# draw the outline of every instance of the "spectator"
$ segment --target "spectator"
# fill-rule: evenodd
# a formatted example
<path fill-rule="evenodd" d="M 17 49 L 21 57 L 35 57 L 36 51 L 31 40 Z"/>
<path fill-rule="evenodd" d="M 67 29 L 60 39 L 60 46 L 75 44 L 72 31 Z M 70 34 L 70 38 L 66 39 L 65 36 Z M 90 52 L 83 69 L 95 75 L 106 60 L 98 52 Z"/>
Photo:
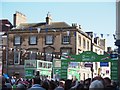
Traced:
<path fill-rule="evenodd" d="M 79 83 L 77 87 L 76 86 L 76 90 L 85 90 L 84 87 L 84 85 L 80 83 Z"/>
<path fill-rule="evenodd" d="M 104 90 L 104 86 L 102 82 L 99 80 L 94 80 L 90 85 L 89 90 L 96 90 L 96 89 L 100 90 Z"/>
<path fill-rule="evenodd" d="M 19 83 L 16 88 L 16 90 L 27 90 L 27 87 L 26 89 L 25 85 Z"/>
<path fill-rule="evenodd" d="M 42 86 L 44 89 L 49 90 L 50 88 L 49 82 L 47 81 L 43 81 Z"/>
<path fill-rule="evenodd" d="M 65 81 L 60 81 L 59 84 L 59 86 L 54 89 L 56 90 L 64 90 Z"/>
<path fill-rule="evenodd" d="M 111 79 L 107 77 L 105 77 L 104 80 L 105 85 L 105 89 L 115 90 L 115 88 L 111 83 Z"/>
<path fill-rule="evenodd" d="M 91 82 L 91 78 L 89 78 L 84 81 L 84 86 L 85 90 L 89 90 L 89 87 Z"/>
<path fill-rule="evenodd" d="M 5 90 L 7 86 L 5 84 L 6 82 L 4 77 L 2 75 L 2 89 L 0 90 Z"/>
<path fill-rule="evenodd" d="M 69 80 L 69 79 L 65 81 L 65 90 L 70 90 L 70 89 L 72 85 L 72 80 Z"/>
<path fill-rule="evenodd" d="M 11 83 L 8 83 L 4 84 L 8 87 L 5 88 L 8 88 L 4 90 L 12 90 L 12 86 Z"/>
<path fill-rule="evenodd" d="M 32 87 L 29 89 L 27 90 L 46 90 L 42 87 L 41 87 L 40 83 L 41 83 L 40 77 L 36 77 L 32 79 Z"/>

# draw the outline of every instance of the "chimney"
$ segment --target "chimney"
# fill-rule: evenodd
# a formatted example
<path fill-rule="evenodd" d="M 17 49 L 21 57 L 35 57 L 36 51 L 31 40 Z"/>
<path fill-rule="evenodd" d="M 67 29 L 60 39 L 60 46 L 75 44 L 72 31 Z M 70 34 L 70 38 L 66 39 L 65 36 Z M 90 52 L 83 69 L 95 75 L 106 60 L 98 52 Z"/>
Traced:
<path fill-rule="evenodd" d="M 52 20 L 50 13 L 48 12 L 46 19 L 46 24 L 50 25 L 50 24 Z"/>
<path fill-rule="evenodd" d="M 18 26 L 22 23 L 26 23 L 27 19 L 25 15 L 20 12 L 16 11 L 16 12 L 13 16 L 13 21 L 14 27 L 17 27 Z"/>

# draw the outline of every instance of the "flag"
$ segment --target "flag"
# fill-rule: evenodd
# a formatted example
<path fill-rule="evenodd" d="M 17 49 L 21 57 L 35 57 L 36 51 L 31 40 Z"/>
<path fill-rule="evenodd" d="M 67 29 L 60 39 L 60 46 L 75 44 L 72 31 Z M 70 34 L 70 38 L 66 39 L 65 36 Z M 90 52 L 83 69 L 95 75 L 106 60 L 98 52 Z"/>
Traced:
<path fill-rule="evenodd" d="M 109 36 L 109 34 L 106 35 Z"/>
<path fill-rule="evenodd" d="M 22 26 L 21 29 L 24 30 L 24 26 Z"/>
<path fill-rule="evenodd" d="M 40 33 L 41 29 L 42 28 L 37 28 L 38 33 Z"/>
<path fill-rule="evenodd" d="M 67 36 L 71 35 L 70 34 L 70 31 L 67 31 Z"/>
<path fill-rule="evenodd" d="M 29 30 L 32 31 L 32 27 L 29 27 Z"/>
<path fill-rule="evenodd" d="M 101 34 L 101 38 L 103 38 L 103 34 Z"/>
<path fill-rule="evenodd" d="M 76 32 L 74 32 L 74 36 L 76 36 Z"/>
<path fill-rule="evenodd" d="M 116 41 L 116 37 L 114 33 L 113 36 Z"/>
<path fill-rule="evenodd" d="M 45 31 L 48 32 L 48 28 L 46 28 Z"/>
<path fill-rule="evenodd" d="M 96 33 L 94 33 L 94 37 L 96 37 Z"/>
<path fill-rule="evenodd" d="M 51 29 L 55 32 L 57 31 L 55 29 Z"/>
<path fill-rule="evenodd" d="M 50 26 L 46 23 L 45 27 L 45 31 L 48 32 L 48 27 Z"/>

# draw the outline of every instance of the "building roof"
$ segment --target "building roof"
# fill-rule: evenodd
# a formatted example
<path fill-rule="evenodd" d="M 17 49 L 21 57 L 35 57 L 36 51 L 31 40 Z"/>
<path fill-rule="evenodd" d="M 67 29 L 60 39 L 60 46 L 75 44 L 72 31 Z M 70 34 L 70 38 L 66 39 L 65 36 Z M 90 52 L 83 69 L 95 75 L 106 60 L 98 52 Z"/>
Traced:
<path fill-rule="evenodd" d="M 71 27 L 71 26 L 64 22 L 51 22 L 50 25 L 46 24 L 46 22 L 41 22 L 43 23 L 22 23 L 17 27 L 15 28 L 18 29 L 23 29 L 34 28 L 38 28 L 38 27 L 42 29 L 49 28 L 66 28 Z"/>
<path fill-rule="evenodd" d="M 7 19 L 1 19 L 0 22 L 0 32 L 6 32 L 10 30 L 13 26 L 9 20 Z"/>

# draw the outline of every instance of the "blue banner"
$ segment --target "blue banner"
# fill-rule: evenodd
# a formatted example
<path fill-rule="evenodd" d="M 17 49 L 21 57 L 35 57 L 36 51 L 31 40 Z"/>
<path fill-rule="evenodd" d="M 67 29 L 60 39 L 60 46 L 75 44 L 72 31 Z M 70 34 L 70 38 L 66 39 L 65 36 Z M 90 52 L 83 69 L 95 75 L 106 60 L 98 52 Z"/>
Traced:
<path fill-rule="evenodd" d="M 109 65 L 109 63 L 107 62 L 100 62 L 100 67 L 108 67 Z"/>

